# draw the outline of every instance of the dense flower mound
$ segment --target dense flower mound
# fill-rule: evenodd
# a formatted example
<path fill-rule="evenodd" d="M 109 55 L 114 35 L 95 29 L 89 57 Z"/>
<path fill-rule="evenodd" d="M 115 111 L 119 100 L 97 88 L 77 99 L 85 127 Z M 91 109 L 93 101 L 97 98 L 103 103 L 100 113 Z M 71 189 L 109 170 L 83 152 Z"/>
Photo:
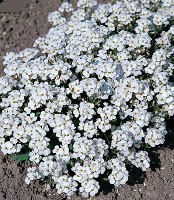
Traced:
<path fill-rule="evenodd" d="M 28 48 L 16 54 L 12 52 L 6 54 L 4 58 L 5 70 L 5 76 L 0 78 L 0 144 L 3 154 L 12 154 L 21 153 L 26 145 L 29 150 L 29 159 L 34 165 L 28 168 L 28 173 L 25 180 L 28 185 L 32 180 L 49 178 L 53 180 L 56 186 L 58 194 L 64 193 L 68 196 L 73 195 L 75 191 L 80 191 L 84 197 L 93 196 L 99 192 L 101 178 L 117 186 L 125 184 L 128 179 L 127 165 L 134 165 L 144 171 L 151 165 L 146 148 L 163 144 L 167 133 L 166 129 L 165 118 L 174 115 L 174 85 L 172 77 L 174 68 L 174 60 L 173 55 L 174 27 L 173 23 L 174 15 L 174 0 L 144 0 L 140 1 L 132 0 L 117 1 L 113 3 L 99 5 L 96 0 L 79 0 L 77 4 L 78 10 L 73 10 L 71 3 L 63 3 L 58 11 L 49 14 L 48 21 L 54 25 L 45 37 L 39 37 L 34 43 L 33 48 Z"/>

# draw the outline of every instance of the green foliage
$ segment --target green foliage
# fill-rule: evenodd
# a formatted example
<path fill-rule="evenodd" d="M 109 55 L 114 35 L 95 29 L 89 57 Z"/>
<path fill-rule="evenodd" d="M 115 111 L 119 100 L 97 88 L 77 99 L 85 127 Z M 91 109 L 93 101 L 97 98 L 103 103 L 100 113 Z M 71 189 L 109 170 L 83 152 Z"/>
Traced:
<path fill-rule="evenodd" d="M 148 149 L 152 147 L 150 145 L 146 143 L 145 145 L 145 149 Z"/>
<path fill-rule="evenodd" d="M 110 122 L 114 124 L 116 121 L 117 123 L 117 118 L 114 119 Z"/>
<path fill-rule="evenodd" d="M 25 162 L 29 167 L 33 165 L 35 163 L 31 162 L 33 161 L 27 160 Z"/>
<path fill-rule="evenodd" d="M 73 149 L 73 145 L 72 142 L 69 146 L 70 151 L 74 150 Z"/>
<path fill-rule="evenodd" d="M 29 156 L 29 153 L 25 153 L 27 154 L 15 155 L 12 157 L 12 160 L 17 160 L 17 164 L 18 163 L 22 161 L 28 160 Z"/>
<path fill-rule="evenodd" d="M 41 112 L 37 112 L 36 115 L 36 117 L 40 116 Z"/>
<path fill-rule="evenodd" d="M 103 181 L 109 181 L 109 179 L 107 178 L 102 178 Z"/>
<path fill-rule="evenodd" d="M 29 149 L 28 144 L 23 144 L 22 147 L 22 152 L 21 150 L 22 154 L 18 155 L 11 156 L 13 157 L 10 159 L 14 160 L 18 161 L 16 162 L 18 163 L 22 161 L 26 161 L 24 162 L 29 166 L 33 165 L 33 162 L 29 160 L 29 156 L 30 148 Z"/>

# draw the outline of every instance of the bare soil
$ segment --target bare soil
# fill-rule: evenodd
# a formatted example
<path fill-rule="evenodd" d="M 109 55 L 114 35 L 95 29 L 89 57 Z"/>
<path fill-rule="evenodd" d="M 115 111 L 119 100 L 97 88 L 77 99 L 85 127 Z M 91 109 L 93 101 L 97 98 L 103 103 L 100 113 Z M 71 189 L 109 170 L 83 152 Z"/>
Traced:
<path fill-rule="evenodd" d="M 98 200 L 170 200 L 174 200 L 174 124 L 174 117 L 167 121 L 167 127 L 169 132 L 166 136 L 166 140 L 164 144 L 148 150 L 151 161 L 151 168 L 144 172 L 136 168 L 130 169 L 130 176 L 127 184 L 120 187 L 115 188 L 107 184 L 103 185 L 100 192 L 97 197 L 92 198 Z M 32 47 L 35 40 L 40 36 L 45 36 L 49 29 L 51 27 L 47 21 L 48 14 L 58 9 L 61 4 L 62 0 L 23 0 L 22 4 L 17 0 L 0 0 L 0 73 L 3 73 L 3 68 L 5 67 L 2 63 L 3 59 L 2 58 L 6 53 L 12 51 L 17 52 L 26 48 Z M 26 185 L 24 180 L 26 175 L 26 169 L 27 167 L 25 163 L 21 163 L 17 164 L 16 162 L 11 160 L 11 156 L 4 156 L 0 151 L 0 200 L 58 200 L 67 199 L 62 196 L 56 194 L 56 190 L 52 188 L 53 189 L 47 191 L 42 183 L 38 181 L 33 182 L 30 186 Z M 83 199 L 82 197 L 76 196 L 71 199 L 78 200 Z M 75 6 L 77 0 L 69 0 Z M 98 2 L 108 2 L 102 0 Z"/>

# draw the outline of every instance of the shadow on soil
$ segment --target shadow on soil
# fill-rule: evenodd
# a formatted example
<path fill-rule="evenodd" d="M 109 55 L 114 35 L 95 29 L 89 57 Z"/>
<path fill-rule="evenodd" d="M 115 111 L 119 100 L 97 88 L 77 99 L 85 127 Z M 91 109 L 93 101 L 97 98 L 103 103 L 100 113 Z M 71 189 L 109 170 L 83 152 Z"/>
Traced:
<path fill-rule="evenodd" d="M 166 124 L 168 133 L 165 137 L 165 141 L 164 144 L 160 145 L 157 146 L 157 147 L 146 149 L 147 152 L 151 161 L 150 162 L 151 170 L 154 171 L 155 171 L 161 167 L 161 163 L 159 158 L 160 154 L 157 152 L 159 149 L 163 149 L 168 148 L 172 150 L 174 149 L 174 117 L 170 117 L 172 118 L 166 120 Z M 144 172 L 140 169 L 137 168 L 133 166 L 132 168 L 130 167 L 128 167 L 129 174 L 129 178 L 127 182 L 128 185 L 133 186 L 136 184 L 143 184 L 144 181 L 146 177 L 146 172 Z M 104 182 L 101 186 L 100 191 L 98 192 L 103 192 L 104 195 L 106 195 L 112 191 L 114 187 L 107 182 Z"/>

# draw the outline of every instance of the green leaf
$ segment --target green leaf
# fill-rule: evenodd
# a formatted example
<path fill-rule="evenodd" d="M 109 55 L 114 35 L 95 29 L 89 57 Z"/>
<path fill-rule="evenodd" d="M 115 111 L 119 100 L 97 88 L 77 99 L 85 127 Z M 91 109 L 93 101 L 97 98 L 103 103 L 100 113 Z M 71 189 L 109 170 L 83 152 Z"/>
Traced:
<path fill-rule="evenodd" d="M 145 145 L 145 148 L 151 148 L 151 147 L 147 142 Z"/>
<path fill-rule="evenodd" d="M 19 155 L 14 155 L 12 158 L 12 160 L 17 160 L 18 164 L 20 161 L 27 160 L 29 157 L 29 153 L 25 154 Z"/>
<path fill-rule="evenodd" d="M 29 167 L 33 165 L 35 163 L 31 162 L 33 161 L 27 160 L 25 162 Z"/>
<path fill-rule="evenodd" d="M 117 118 L 116 118 L 111 121 L 113 123 L 117 122 Z"/>
<path fill-rule="evenodd" d="M 31 164 L 29 160 L 28 159 L 27 163 L 30 168 Z"/>
<path fill-rule="evenodd" d="M 124 125 L 123 124 L 122 120 L 120 123 L 120 126 Z"/>
<path fill-rule="evenodd" d="M 110 179 L 106 178 L 101 179 L 104 181 L 108 181 Z"/>
<path fill-rule="evenodd" d="M 37 112 L 36 115 L 36 117 L 40 116 L 41 112 Z"/>
<path fill-rule="evenodd" d="M 70 151 L 74 150 L 73 149 L 73 145 L 72 142 L 69 146 Z"/>
<path fill-rule="evenodd" d="M 93 99 L 92 102 L 94 105 L 97 101 L 97 99 Z"/>

